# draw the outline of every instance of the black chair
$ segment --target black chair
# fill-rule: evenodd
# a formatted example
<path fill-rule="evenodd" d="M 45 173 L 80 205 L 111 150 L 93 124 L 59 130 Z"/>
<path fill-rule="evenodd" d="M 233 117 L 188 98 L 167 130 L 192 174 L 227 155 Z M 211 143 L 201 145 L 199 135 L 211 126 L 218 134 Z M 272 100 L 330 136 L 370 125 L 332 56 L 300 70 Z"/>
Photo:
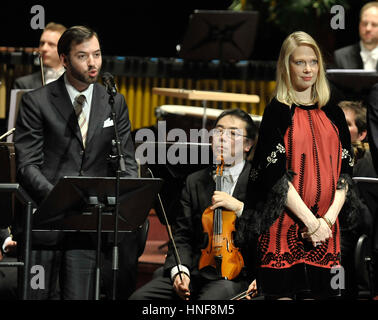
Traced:
<path fill-rule="evenodd" d="M 364 234 L 359 237 L 355 249 L 355 261 L 354 261 L 356 273 L 357 289 L 357 297 L 363 299 L 372 299 L 374 296 L 374 283 L 373 266 L 371 244 L 371 240 Z"/>
<path fill-rule="evenodd" d="M 149 229 L 149 222 L 148 217 L 141 227 L 138 231 L 138 257 L 140 257 L 143 253 L 146 245 Z"/>

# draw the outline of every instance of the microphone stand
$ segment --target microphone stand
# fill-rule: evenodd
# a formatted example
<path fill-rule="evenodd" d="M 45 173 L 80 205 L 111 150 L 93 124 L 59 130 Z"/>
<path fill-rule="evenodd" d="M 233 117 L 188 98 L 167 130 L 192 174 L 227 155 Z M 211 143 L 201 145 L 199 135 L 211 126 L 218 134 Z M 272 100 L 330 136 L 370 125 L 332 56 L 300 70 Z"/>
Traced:
<path fill-rule="evenodd" d="M 116 114 L 114 107 L 114 97 L 116 94 L 116 92 L 109 92 L 109 103 L 111 106 L 111 116 L 113 121 L 115 134 L 115 139 L 113 142 L 113 146 L 116 146 L 117 152 L 116 156 L 118 163 L 116 174 L 115 199 L 114 225 L 114 243 L 112 255 L 112 269 L 113 273 L 112 288 L 112 300 L 116 300 L 116 290 L 118 266 L 118 226 L 119 204 L 119 187 L 121 174 L 125 174 L 126 170 L 125 165 L 121 144 L 119 137 Z"/>

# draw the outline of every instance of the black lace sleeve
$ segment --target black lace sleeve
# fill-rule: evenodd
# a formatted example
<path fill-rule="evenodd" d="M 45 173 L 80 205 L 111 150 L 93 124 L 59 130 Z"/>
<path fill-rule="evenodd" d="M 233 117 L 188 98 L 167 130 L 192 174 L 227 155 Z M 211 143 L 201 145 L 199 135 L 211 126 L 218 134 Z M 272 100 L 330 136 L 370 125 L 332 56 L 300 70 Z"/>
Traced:
<path fill-rule="evenodd" d="M 293 172 L 289 172 L 286 167 L 286 149 L 284 141 L 284 136 L 287 129 L 291 123 L 291 115 L 289 107 L 274 100 L 265 108 L 262 121 L 260 127 L 258 141 L 249 177 L 246 200 L 243 213 L 236 223 L 237 231 L 236 241 L 240 241 L 240 245 L 248 240 L 248 238 L 255 238 L 270 227 L 283 211 L 286 204 L 288 188 L 289 186 L 288 181 L 292 180 Z"/>

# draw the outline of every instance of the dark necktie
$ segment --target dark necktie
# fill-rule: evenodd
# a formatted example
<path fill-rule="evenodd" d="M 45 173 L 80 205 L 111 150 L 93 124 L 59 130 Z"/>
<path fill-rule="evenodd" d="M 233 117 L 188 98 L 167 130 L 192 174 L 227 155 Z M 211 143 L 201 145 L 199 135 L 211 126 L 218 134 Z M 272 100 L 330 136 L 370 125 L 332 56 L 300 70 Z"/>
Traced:
<path fill-rule="evenodd" d="M 84 147 L 85 147 L 87 134 L 88 128 L 88 123 L 87 123 L 85 115 L 83 111 L 83 106 L 85 102 L 86 99 L 84 95 L 78 95 L 75 99 L 75 112 L 78 118 L 78 121 L 82 137 Z"/>

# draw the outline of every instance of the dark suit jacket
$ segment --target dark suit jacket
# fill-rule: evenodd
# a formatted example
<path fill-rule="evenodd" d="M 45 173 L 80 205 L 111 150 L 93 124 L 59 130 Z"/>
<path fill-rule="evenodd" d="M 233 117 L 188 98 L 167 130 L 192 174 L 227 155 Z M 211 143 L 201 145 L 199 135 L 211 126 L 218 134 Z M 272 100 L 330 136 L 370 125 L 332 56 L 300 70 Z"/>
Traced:
<path fill-rule="evenodd" d="M 36 72 L 29 75 L 23 76 L 16 79 L 13 86 L 14 89 L 34 89 L 42 87 L 41 73 L 40 72 Z"/>
<path fill-rule="evenodd" d="M 360 44 L 359 42 L 352 45 L 347 46 L 339 49 L 334 52 L 334 58 L 335 68 L 344 69 L 362 69 L 364 68 L 362 59 L 360 53 L 361 49 Z M 376 68 L 378 72 L 378 63 Z"/>
<path fill-rule="evenodd" d="M 370 91 L 369 96 L 367 100 L 367 112 L 368 138 L 371 154 L 376 173 L 378 170 L 378 84 L 375 84 Z"/>
<path fill-rule="evenodd" d="M 27 93 L 23 95 L 16 125 L 15 141 L 17 172 L 17 179 L 38 204 L 46 197 L 61 177 L 66 176 L 98 176 L 103 177 L 115 175 L 115 170 L 107 159 L 112 150 L 112 140 L 115 136 L 113 126 L 104 127 L 105 120 L 109 119 L 111 108 L 108 102 L 108 95 L 104 87 L 98 83 L 94 83 L 92 102 L 89 121 L 86 148 L 84 148 L 77 118 L 64 83 L 64 75 L 57 80 L 43 87 Z M 124 98 L 121 94 L 116 94 L 114 107 L 116 111 L 118 128 L 126 165 L 126 176 L 137 177 L 137 167 L 134 156 L 134 148 L 130 133 L 130 124 L 128 110 Z"/>
<path fill-rule="evenodd" d="M 176 219 L 176 223 L 172 226 L 173 234 L 182 264 L 188 267 L 192 275 L 198 274 L 198 265 L 201 254 L 201 249 L 206 246 L 206 237 L 204 236 L 201 218 L 203 213 L 211 204 L 211 198 L 215 190 L 215 183 L 212 174 L 212 169 L 209 167 L 196 172 L 188 176 L 181 197 L 181 209 Z M 243 202 L 246 197 L 246 188 L 251 164 L 247 161 L 239 177 L 233 193 L 234 197 Z M 176 265 L 171 244 L 170 245 L 164 267 L 166 276 L 170 274 L 170 269 Z"/>

